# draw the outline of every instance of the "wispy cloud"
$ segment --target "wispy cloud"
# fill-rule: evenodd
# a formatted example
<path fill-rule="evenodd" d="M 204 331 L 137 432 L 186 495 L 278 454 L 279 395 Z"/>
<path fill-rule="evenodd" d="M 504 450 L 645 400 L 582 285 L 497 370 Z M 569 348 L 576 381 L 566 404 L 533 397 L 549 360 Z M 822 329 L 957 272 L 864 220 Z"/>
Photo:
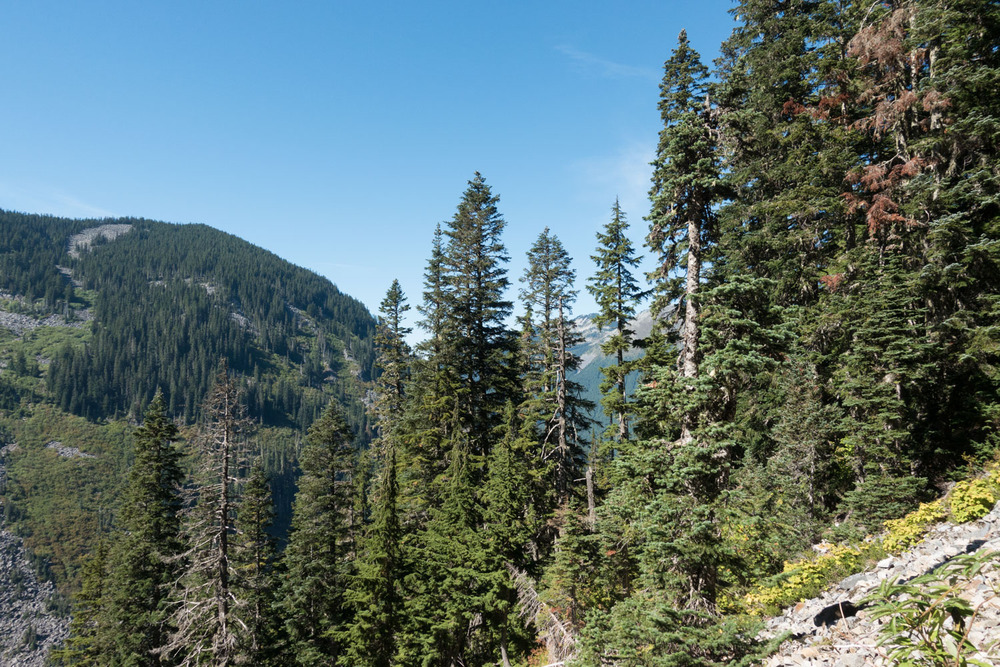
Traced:
<path fill-rule="evenodd" d="M 641 78 L 654 81 L 658 80 L 659 74 L 656 70 L 619 63 L 582 51 L 567 45 L 556 46 L 556 50 L 571 59 L 579 68 L 606 78 Z"/>
<path fill-rule="evenodd" d="M 114 213 L 104 208 L 90 204 L 76 197 L 45 187 L 32 186 L 26 187 L 10 183 L 0 182 L 0 208 L 28 213 L 48 214 L 73 218 L 99 218 L 114 217 Z"/>
<path fill-rule="evenodd" d="M 647 211 L 648 205 L 647 198 L 652 170 L 650 163 L 654 156 L 652 148 L 644 143 L 634 142 L 623 145 L 617 152 L 608 155 L 596 156 L 577 162 L 575 168 L 582 185 L 582 191 L 588 193 L 587 196 L 599 196 L 606 201 L 608 209 L 613 203 L 613 197 L 618 196 L 622 207 L 632 220 L 639 220 Z"/>
<path fill-rule="evenodd" d="M 115 217 L 114 213 L 108 210 L 88 203 L 71 196 L 63 194 L 55 194 L 54 198 L 61 210 L 70 211 L 72 213 L 62 213 L 72 217 L 91 217 L 100 218 Z"/>

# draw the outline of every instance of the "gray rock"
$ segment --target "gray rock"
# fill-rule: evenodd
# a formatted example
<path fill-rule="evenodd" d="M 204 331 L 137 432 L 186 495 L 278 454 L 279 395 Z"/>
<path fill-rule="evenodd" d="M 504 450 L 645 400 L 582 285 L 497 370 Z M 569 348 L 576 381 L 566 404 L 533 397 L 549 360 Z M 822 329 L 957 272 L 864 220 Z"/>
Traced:
<path fill-rule="evenodd" d="M 866 573 L 857 573 L 846 578 L 840 582 L 839 587 L 845 591 L 853 589 L 858 584 L 866 580 Z"/>

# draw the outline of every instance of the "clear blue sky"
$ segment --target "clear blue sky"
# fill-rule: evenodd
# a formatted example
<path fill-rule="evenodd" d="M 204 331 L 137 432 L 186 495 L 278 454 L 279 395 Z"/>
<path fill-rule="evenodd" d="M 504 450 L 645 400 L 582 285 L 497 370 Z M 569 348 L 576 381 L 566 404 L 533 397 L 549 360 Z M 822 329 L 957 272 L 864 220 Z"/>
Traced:
<path fill-rule="evenodd" d="M 392 279 L 398 277 L 411 304 L 418 303 L 434 225 L 450 219 L 472 174 L 478 169 L 499 197 L 514 288 L 524 268 L 523 255 L 543 228 L 548 225 L 575 259 L 580 296 L 575 313 L 595 310 L 585 288 L 596 238 L 617 195 L 630 219 L 634 244 L 642 247 L 651 161 L 660 125 L 656 107 L 662 66 L 683 27 L 707 64 L 732 29 L 729 0 L 614 2 L 548 0 L 529 2 L 416 2 L 278 1 L 65 2 L 0 0 L 0 91 L 0 209 L 78 217 L 134 216 L 179 223 L 197 222 L 228 231 L 324 275 L 375 311 Z"/>

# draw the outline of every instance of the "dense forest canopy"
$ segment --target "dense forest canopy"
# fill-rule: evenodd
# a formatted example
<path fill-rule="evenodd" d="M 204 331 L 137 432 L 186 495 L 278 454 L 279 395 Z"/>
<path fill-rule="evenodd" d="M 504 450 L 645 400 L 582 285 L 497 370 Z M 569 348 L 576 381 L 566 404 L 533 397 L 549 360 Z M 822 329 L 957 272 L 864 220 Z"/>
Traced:
<path fill-rule="evenodd" d="M 407 343 L 407 294 L 392 278 L 373 334 L 369 414 L 375 439 L 359 452 L 338 398 L 286 416 L 309 426 L 288 546 L 280 555 L 264 537 L 269 520 L 265 485 L 217 472 L 228 461 L 217 446 L 188 487 L 206 490 L 198 504 L 224 503 L 211 553 L 194 536 L 195 514 L 184 512 L 177 533 L 145 541 L 121 540 L 93 555 L 64 661 L 70 664 L 329 664 L 352 665 L 747 665 L 767 654 L 748 592 L 781 579 L 782 564 L 821 540 L 851 544 L 882 528 L 998 452 L 998 316 L 1000 312 L 1000 97 L 1000 6 L 980 1 L 851 3 L 826 0 L 742 0 L 733 11 L 739 23 L 710 71 L 682 32 L 667 52 L 660 92 L 662 127 L 655 153 L 643 251 L 630 244 L 628 214 L 614 201 L 606 226 L 595 235 L 594 272 L 583 279 L 601 306 L 596 321 L 609 332 L 602 386 L 608 429 L 599 430 L 572 372 L 579 367 L 571 309 L 579 284 L 558 238 L 543 229 L 529 254 L 514 328 L 501 199 L 477 172 L 433 237 L 417 310 L 424 339 L 414 350 Z M 217 400 L 199 408 L 215 376 L 213 397 L 243 382 L 245 407 L 259 420 L 261 380 L 276 357 L 297 365 L 304 397 L 315 381 L 309 354 L 331 364 L 315 337 L 306 348 L 297 315 L 344 314 L 331 347 L 363 362 L 367 325 L 346 305 L 291 274 L 273 286 L 237 280 L 238 259 L 169 248 L 165 226 L 135 222 L 137 229 L 67 265 L 86 290 L 121 280 L 122 302 L 97 302 L 92 340 L 66 345 L 45 374 L 53 401 L 86 417 L 134 410 L 159 388 L 165 393 L 146 409 L 145 424 L 159 424 L 164 411 L 191 419 L 207 412 L 200 433 L 228 432 Z M 98 593 L 100 581 L 126 577 L 161 590 L 162 572 L 129 569 L 138 555 L 189 553 L 160 604 L 145 607 L 146 637 L 159 638 L 159 647 L 136 648 L 113 620 L 137 603 Z M 179 299 L 198 323 L 175 341 L 213 331 L 206 347 L 176 348 L 128 318 L 124 305 L 141 294 L 162 310 Z M 75 308 L 78 296 L 55 288 L 59 274 L 23 266 L 9 289 L 28 289 L 50 309 Z M 147 427 L 133 436 L 137 461 L 155 443 L 159 467 L 174 461 L 176 434 Z M 193 605 L 221 590 L 209 632 L 192 632 Z M 651 334 L 638 339 L 629 322 L 647 294 L 657 319 Z M 156 356 L 156 368 L 132 360 L 117 369 L 115 353 L 130 346 Z M 155 238 L 165 246 L 155 262 L 136 262 L 137 244 Z M 39 259 L 66 261 L 41 233 L 33 243 Z M 166 483 L 161 509 L 173 518 L 180 486 Z M 645 280 L 631 271 L 647 250 L 658 264 Z M 98 260 L 114 256 L 137 264 L 119 275 Z M 133 510 L 122 511 L 116 534 L 134 536 Z M 147 482 L 133 472 L 123 498 L 133 498 Z M 195 567 L 213 558 L 245 564 L 233 569 Z M 233 375 L 214 374 L 218 356 L 227 359 Z M 641 378 L 634 392 L 624 380 L 636 371 Z"/>
<path fill-rule="evenodd" d="M 289 423 L 304 428 L 320 413 L 329 384 L 338 397 L 353 404 L 339 374 L 349 364 L 363 380 L 371 376 L 373 319 L 361 302 L 340 293 L 329 281 L 231 235 L 200 225 L 173 225 L 137 219 L 77 221 L 0 211 L 4 270 L 0 282 L 1 289 L 49 312 L 71 314 L 92 305 L 92 335 L 84 346 L 66 345 L 58 351 L 46 376 L 49 392 L 64 410 L 93 419 L 140 413 L 158 389 L 163 391 L 170 414 L 194 420 L 220 358 L 226 359 L 235 370 L 255 377 L 251 399 L 256 414 L 267 423 Z M 72 235 L 102 226 L 124 226 L 128 231 L 109 242 L 98 232 L 83 249 L 69 253 Z M 282 359 L 298 368 L 299 378 L 282 377 L 279 368 Z M 364 426 L 363 412 L 354 408 L 357 425 Z"/>

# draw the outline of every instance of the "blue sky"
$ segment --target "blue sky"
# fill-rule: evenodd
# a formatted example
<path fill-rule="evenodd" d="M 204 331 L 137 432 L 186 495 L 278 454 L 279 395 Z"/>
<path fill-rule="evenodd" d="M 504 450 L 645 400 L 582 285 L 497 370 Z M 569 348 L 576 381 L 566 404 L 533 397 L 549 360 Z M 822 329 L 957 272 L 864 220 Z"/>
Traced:
<path fill-rule="evenodd" d="M 595 310 L 583 284 L 591 272 L 596 233 L 607 221 L 616 196 L 628 215 L 637 248 L 644 236 L 651 159 L 660 125 L 656 107 L 661 69 L 683 28 L 707 63 L 731 31 L 730 0 L 635 2 L 562 1 L 489 3 L 461 2 L 215 2 L 65 2 L 0 0 L 2 103 L 0 107 L 0 209 L 78 217 L 134 216 L 179 223 L 199 222 L 233 233 L 327 277 L 375 311 L 392 279 L 398 277 L 411 304 L 418 303 L 434 226 L 451 218 L 469 179 L 479 170 L 500 199 L 511 279 L 517 289 L 527 249 L 546 225 L 560 238 L 575 261 L 580 296 L 575 313 Z"/>

